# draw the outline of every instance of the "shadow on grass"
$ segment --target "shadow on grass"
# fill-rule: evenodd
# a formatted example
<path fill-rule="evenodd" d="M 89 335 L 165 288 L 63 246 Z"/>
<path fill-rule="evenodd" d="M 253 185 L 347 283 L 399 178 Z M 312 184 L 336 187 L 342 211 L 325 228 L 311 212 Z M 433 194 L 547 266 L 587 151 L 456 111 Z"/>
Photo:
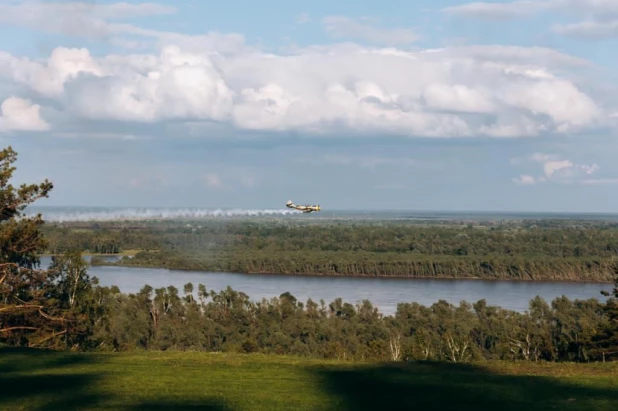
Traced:
<path fill-rule="evenodd" d="M 110 408 L 110 404 L 118 404 L 119 399 L 115 398 L 113 393 L 102 393 L 98 386 L 105 376 L 103 372 L 89 372 L 85 370 L 97 370 L 96 364 L 102 364 L 103 356 L 78 354 L 37 349 L 11 348 L 0 348 L 0 409 L 13 409 L 43 411 L 96 409 L 100 408 L 111 409 L 142 410 L 192 410 L 225 411 L 226 407 L 214 401 L 205 400 L 198 403 L 187 401 L 168 401 L 138 402 L 132 401 L 124 406 Z"/>
<path fill-rule="evenodd" d="M 473 410 L 523 410 L 527 411 L 546 410 L 583 410 L 587 411 L 600 410 L 618 410 L 618 390 L 593 388 L 561 382 L 551 377 L 506 375 L 496 374 L 482 367 L 467 364 L 431 363 L 425 362 L 376 366 L 313 370 L 319 377 L 324 389 L 337 403 L 332 409 L 361 411 L 382 409 L 395 410 L 456 410 L 460 411 Z"/>
<path fill-rule="evenodd" d="M 195 411 L 199 410 L 208 411 L 228 411 L 228 408 L 215 401 L 209 402 L 190 403 L 184 402 L 174 402 L 158 401 L 156 402 L 146 402 L 127 406 L 126 411 L 180 411 Z"/>

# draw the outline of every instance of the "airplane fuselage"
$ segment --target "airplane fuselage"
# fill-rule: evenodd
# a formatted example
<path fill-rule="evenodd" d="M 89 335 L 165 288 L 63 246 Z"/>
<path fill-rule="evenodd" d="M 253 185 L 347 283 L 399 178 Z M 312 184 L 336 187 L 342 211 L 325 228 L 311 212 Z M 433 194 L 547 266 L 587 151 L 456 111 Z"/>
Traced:
<path fill-rule="evenodd" d="M 289 201 L 286 203 L 286 207 L 290 208 L 295 209 L 304 213 L 309 213 L 318 211 L 322 211 L 320 205 L 297 205 L 292 202 L 293 201 Z"/>

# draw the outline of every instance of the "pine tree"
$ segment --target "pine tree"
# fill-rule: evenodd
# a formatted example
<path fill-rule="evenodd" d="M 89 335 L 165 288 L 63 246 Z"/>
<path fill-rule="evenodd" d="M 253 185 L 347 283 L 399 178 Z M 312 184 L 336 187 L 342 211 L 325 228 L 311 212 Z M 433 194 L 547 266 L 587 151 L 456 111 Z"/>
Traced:
<path fill-rule="evenodd" d="M 17 154 L 10 146 L 0 151 L 0 343 L 12 345 L 26 345 L 33 346 L 49 340 L 62 333 L 64 319 L 53 298 L 49 298 L 53 286 L 51 278 L 47 270 L 40 269 L 40 262 L 38 255 L 45 250 L 46 242 L 39 228 L 44 222 L 40 214 L 28 217 L 23 212 L 27 206 L 39 199 L 48 197 L 54 185 L 46 179 L 40 184 L 23 184 L 17 188 L 9 183 L 16 168 L 13 164 L 17 159 Z"/>

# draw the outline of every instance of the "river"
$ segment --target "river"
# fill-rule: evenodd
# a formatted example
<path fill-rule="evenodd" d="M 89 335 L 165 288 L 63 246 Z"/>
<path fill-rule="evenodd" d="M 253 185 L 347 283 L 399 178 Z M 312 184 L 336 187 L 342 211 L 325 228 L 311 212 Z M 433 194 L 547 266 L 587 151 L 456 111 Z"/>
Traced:
<path fill-rule="evenodd" d="M 529 300 L 539 295 L 549 302 L 554 298 L 564 295 L 571 299 L 581 299 L 596 298 L 602 301 L 607 299 L 600 294 L 601 290 L 611 291 L 612 284 L 548 282 L 504 281 L 426 279 L 353 278 L 333 277 L 309 277 L 278 275 L 257 275 L 211 272 L 183 271 L 160 269 L 129 267 L 95 266 L 89 268 L 89 275 L 98 277 L 102 286 L 117 285 L 123 293 L 136 293 L 146 284 L 156 288 L 172 285 L 178 288 L 181 294 L 185 284 L 191 282 L 196 290 L 199 283 L 203 284 L 210 290 L 220 291 L 230 285 L 234 290 L 244 292 L 253 300 L 276 297 L 287 291 L 304 303 L 309 297 L 318 303 L 321 298 L 327 304 L 339 297 L 352 304 L 359 303 L 364 299 L 370 300 L 383 314 L 388 315 L 395 313 L 397 304 L 401 302 L 416 302 L 428 306 L 441 299 L 457 305 L 462 299 L 472 303 L 484 298 L 489 305 L 498 305 L 504 308 L 522 312 L 528 309 Z M 40 263 L 46 268 L 52 260 L 48 257 L 42 257 Z"/>

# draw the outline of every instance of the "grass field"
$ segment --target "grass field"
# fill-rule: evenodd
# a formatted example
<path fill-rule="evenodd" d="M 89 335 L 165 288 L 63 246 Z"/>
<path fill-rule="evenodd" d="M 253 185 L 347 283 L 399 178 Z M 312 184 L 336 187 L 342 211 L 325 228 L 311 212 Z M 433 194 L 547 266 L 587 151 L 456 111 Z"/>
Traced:
<path fill-rule="evenodd" d="M 96 354 L 60 353 L 33 350 L 0 348 L 0 409 L 5 410 L 218 410 L 501 410 L 607 410 L 618 411 L 618 363 L 577 364 L 517 363 L 492 362 L 477 364 L 416 363 L 398 364 L 347 363 L 272 356 L 168 352 Z"/>

